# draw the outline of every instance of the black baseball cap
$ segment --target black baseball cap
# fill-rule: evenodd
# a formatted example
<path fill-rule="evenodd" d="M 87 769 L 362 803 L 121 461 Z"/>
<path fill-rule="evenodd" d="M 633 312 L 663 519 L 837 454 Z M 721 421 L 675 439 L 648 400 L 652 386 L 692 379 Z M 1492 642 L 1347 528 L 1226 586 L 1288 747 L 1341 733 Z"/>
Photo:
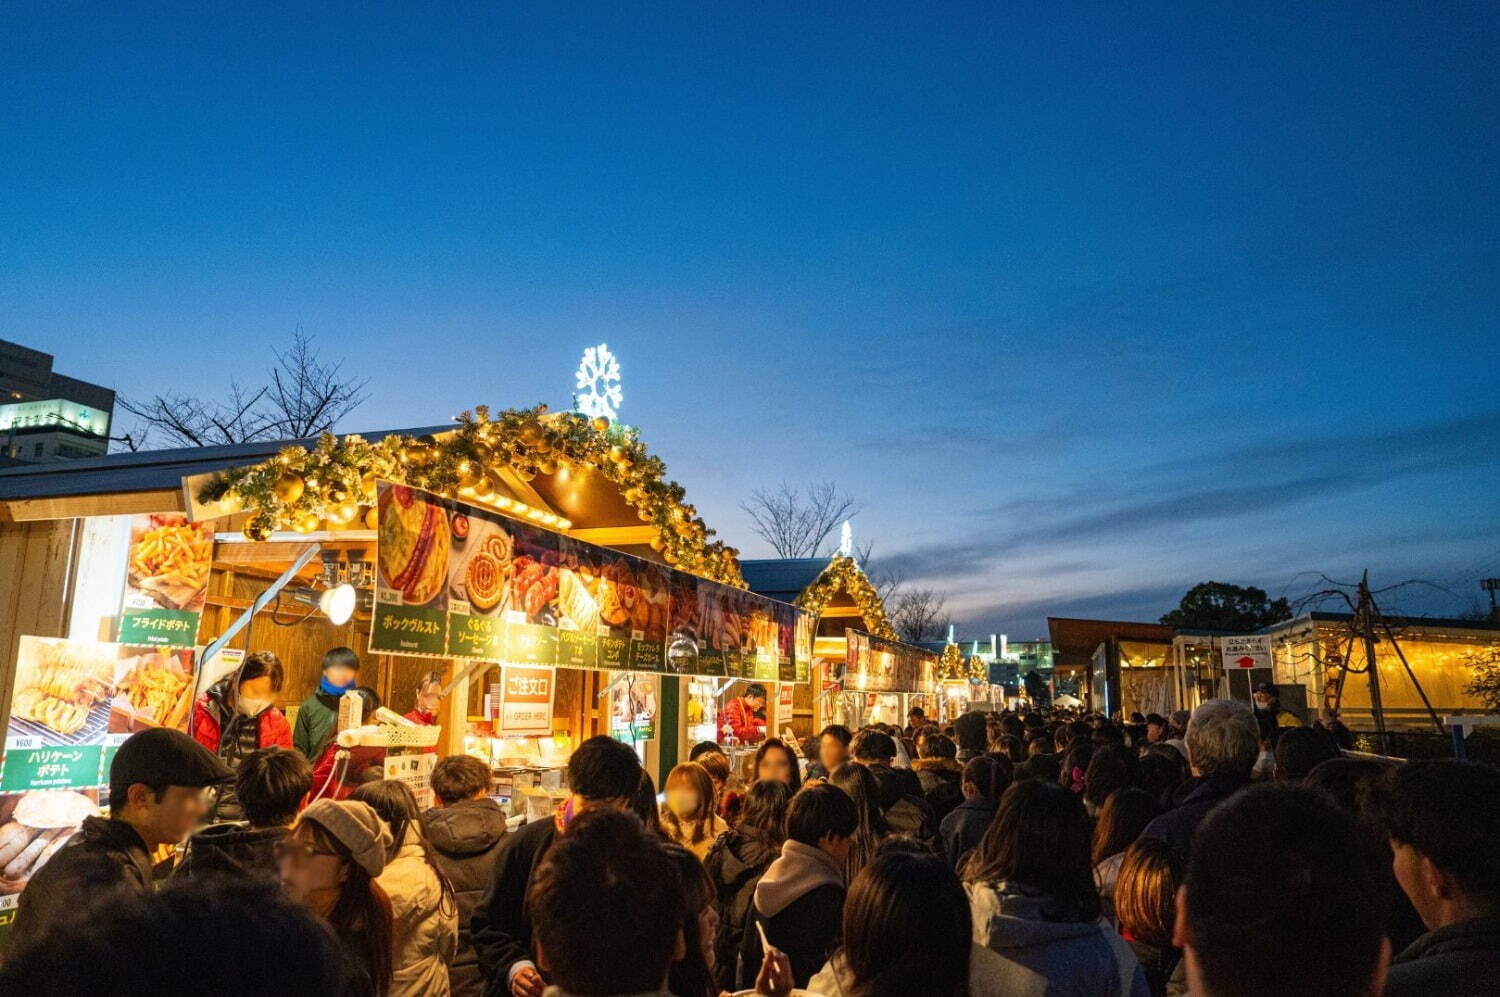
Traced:
<path fill-rule="evenodd" d="M 138 783 L 160 786 L 204 787 L 232 779 L 236 774 L 225 762 L 187 735 L 170 728 L 156 727 L 139 732 L 126 739 L 117 749 L 110 766 L 110 786 L 127 786 Z"/>
<path fill-rule="evenodd" d="M 1254 688 L 1254 693 L 1265 693 L 1272 696 L 1278 696 L 1279 694 L 1276 686 L 1269 682 L 1262 682 L 1257 684 Z"/>

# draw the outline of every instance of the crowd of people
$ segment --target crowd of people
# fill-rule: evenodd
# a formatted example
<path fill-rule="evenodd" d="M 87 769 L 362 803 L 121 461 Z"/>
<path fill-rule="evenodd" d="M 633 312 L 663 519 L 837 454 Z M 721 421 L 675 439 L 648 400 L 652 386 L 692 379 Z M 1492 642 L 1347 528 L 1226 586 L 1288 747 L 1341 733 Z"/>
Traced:
<path fill-rule="evenodd" d="M 111 762 L 111 816 L 92 819 L 27 886 L 0 977 L 2 993 L 182 992 L 368 995 L 457 993 L 501 997 L 655 994 L 710 997 L 743 990 L 776 997 L 799 991 L 831 997 L 1030 995 L 1366 996 L 1493 993 L 1500 969 L 1500 770 L 1464 761 L 1407 762 L 1348 756 L 1328 730 L 1267 725 L 1249 704 L 1214 699 L 1189 714 L 1111 720 L 1070 714 L 968 713 L 941 727 L 914 710 L 909 726 L 827 727 L 804 746 L 762 739 L 743 782 L 715 743 L 698 744 L 658 789 L 630 747 L 602 736 L 578 744 L 567 765 L 568 797 L 552 817 L 508 830 L 484 763 L 461 755 L 438 760 L 431 779 L 438 806 L 422 813 L 405 783 L 367 778 L 342 798 L 308 800 L 327 727 L 318 716 L 292 732 L 309 751 L 261 742 L 268 728 L 221 716 L 219 729 L 238 732 L 233 763 L 199 739 L 160 729 L 132 735 Z M 230 785 L 237 819 L 194 830 L 226 795 L 207 787 Z M 186 841 L 166 870 L 151 863 L 157 847 Z"/>

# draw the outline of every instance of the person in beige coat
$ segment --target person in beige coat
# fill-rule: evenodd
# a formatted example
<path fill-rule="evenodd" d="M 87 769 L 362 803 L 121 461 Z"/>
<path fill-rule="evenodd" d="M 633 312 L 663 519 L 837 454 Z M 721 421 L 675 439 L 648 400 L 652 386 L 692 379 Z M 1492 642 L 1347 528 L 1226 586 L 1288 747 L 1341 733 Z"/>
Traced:
<path fill-rule="evenodd" d="M 394 915 L 394 945 L 393 978 L 389 997 L 448 997 L 451 993 L 449 966 L 456 954 L 458 939 L 457 904 L 451 887 L 440 871 L 422 829 L 417 802 L 409 787 L 396 780 L 384 780 L 365 784 L 355 791 L 353 798 L 369 804 L 391 827 L 394 850 L 377 881 L 390 897 Z"/>

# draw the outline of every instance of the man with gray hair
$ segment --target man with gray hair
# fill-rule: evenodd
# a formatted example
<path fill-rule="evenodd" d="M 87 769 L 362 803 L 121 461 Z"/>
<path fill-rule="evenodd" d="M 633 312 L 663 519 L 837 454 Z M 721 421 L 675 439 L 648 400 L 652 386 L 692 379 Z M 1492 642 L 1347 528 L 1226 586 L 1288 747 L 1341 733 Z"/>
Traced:
<path fill-rule="evenodd" d="M 1147 825 L 1141 837 L 1166 840 L 1181 856 L 1186 856 L 1198 826 L 1215 806 L 1249 784 L 1260 749 L 1259 731 L 1252 711 L 1246 704 L 1234 700 L 1216 699 L 1204 703 L 1191 713 L 1185 736 L 1187 755 L 1193 778 L 1179 792 L 1179 800 L 1176 806 Z"/>

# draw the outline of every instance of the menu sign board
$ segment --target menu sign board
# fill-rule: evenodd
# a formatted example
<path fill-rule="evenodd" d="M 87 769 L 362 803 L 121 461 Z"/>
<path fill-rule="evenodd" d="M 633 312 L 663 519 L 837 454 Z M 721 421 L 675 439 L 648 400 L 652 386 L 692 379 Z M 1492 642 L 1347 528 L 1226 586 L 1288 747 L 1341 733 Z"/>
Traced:
<path fill-rule="evenodd" d="M 858 630 L 848 629 L 846 633 L 847 658 L 844 677 L 845 687 L 848 691 L 927 693 L 934 692 L 938 660 L 937 654 L 916 646 L 880 638 Z"/>
<path fill-rule="evenodd" d="M 448 647 L 449 625 L 448 613 L 449 559 L 454 533 L 447 502 L 417 489 L 380 482 L 377 489 L 378 547 L 375 607 L 370 639 L 371 651 L 443 655 Z"/>
<path fill-rule="evenodd" d="M 124 644 L 190 647 L 196 645 L 199 620 L 205 602 L 213 555 L 213 526 L 211 522 L 189 523 L 182 514 L 160 514 L 136 517 L 132 522 L 127 575 L 117 637 Z"/>
<path fill-rule="evenodd" d="M 152 726 L 185 727 L 193 696 L 194 653 L 191 649 L 149 648 L 112 643 L 23 636 L 19 640 L 14 687 L 3 755 L 0 759 L 0 941 L 13 919 L 16 899 L 30 877 L 68 840 L 85 817 L 98 813 L 115 747 L 133 732 Z"/>
<path fill-rule="evenodd" d="M 553 670 L 545 667 L 506 665 L 501 670 L 497 731 L 501 736 L 543 736 L 552 734 L 551 722 L 555 689 Z"/>
<path fill-rule="evenodd" d="M 801 610 L 649 561 L 550 532 L 522 520 L 404 486 L 377 483 L 378 571 L 370 649 L 377 652 L 443 655 L 527 665 L 746 678 L 768 681 L 806 681 L 811 655 L 811 618 Z"/>
<path fill-rule="evenodd" d="M 610 675 L 612 691 L 611 736 L 618 740 L 632 743 L 655 738 L 659 698 L 659 675 L 647 673 L 616 673 Z"/>

